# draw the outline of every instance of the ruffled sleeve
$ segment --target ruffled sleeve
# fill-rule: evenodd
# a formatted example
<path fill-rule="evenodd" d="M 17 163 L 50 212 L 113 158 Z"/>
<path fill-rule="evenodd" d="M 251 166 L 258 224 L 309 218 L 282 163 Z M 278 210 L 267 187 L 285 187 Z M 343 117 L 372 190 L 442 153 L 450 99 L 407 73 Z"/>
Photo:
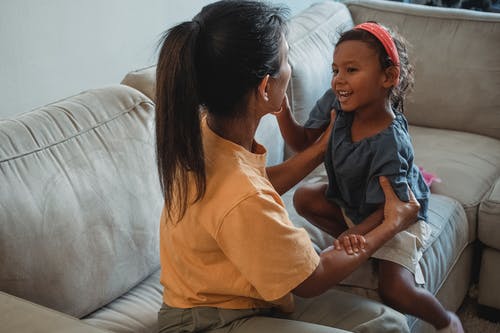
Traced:
<path fill-rule="evenodd" d="M 332 89 L 328 89 L 321 98 L 317 101 L 315 105 L 309 114 L 309 118 L 304 125 L 305 128 L 318 128 L 322 127 L 326 125 L 330 122 L 330 113 L 333 108 L 340 109 L 338 102 L 334 93 Z"/>
<path fill-rule="evenodd" d="M 366 190 L 366 203 L 371 204 L 380 204 L 385 201 L 385 197 L 379 182 L 379 176 L 387 176 L 391 184 L 393 189 L 401 201 L 409 201 L 407 176 L 412 166 L 412 162 L 413 158 L 411 153 L 411 149 L 401 145 L 395 136 L 387 135 L 387 137 L 383 138 L 382 143 L 375 152 L 371 166 L 370 175 Z"/>

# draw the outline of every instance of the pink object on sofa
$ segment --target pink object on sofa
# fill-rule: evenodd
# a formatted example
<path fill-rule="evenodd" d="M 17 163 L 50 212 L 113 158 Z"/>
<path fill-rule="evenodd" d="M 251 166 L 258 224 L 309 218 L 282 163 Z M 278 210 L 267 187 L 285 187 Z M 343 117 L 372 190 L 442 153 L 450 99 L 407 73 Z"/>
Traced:
<path fill-rule="evenodd" d="M 441 179 L 434 174 L 426 171 L 420 166 L 418 168 L 423 176 L 425 183 L 430 187 L 433 182 L 441 182 Z"/>

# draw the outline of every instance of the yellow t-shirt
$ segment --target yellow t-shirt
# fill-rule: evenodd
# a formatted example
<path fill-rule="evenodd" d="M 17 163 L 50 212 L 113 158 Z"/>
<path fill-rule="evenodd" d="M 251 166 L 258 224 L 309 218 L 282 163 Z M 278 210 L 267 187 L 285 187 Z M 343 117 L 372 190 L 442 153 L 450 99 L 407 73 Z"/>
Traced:
<path fill-rule="evenodd" d="M 162 214 L 160 228 L 161 283 L 164 287 L 163 299 L 167 305 L 180 308 L 205 306 L 234 309 L 257 308 L 277 306 L 286 311 L 293 309 L 293 299 L 290 291 L 307 278 L 319 264 L 319 258 L 313 248 L 308 235 L 304 229 L 294 227 L 289 219 L 282 200 L 267 178 L 265 167 L 266 149 L 254 141 L 254 152 L 249 152 L 242 147 L 218 136 L 208 127 L 204 118 L 202 122 L 202 130 L 206 167 L 207 184 L 205 196 L 199 201 L 189 206 L 183 218 L 177 223 L 167 220 L 166 214 Z"/>

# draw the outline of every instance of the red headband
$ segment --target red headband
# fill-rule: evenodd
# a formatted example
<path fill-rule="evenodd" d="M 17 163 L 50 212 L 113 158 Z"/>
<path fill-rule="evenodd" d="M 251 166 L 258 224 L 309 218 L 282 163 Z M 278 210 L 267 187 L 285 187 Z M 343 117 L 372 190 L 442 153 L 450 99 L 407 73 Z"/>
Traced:
<path fill-rule="evenodd" d="M 359 29 L 367 31 L 377 38 L 381 42 L 389 57 L 395 66 L 399 66 L 400 65 L 398 52 L 395 44 L 393 39 L 387 30 L 378 24 L 370 22 L 366 22 L 358 25 L 352 29 Z"/>

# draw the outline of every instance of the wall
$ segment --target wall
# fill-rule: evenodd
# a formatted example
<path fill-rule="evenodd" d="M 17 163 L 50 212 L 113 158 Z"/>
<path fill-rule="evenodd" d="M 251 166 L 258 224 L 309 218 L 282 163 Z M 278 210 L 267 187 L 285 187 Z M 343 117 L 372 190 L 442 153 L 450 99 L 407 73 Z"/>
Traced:
<path fill-rule="evenodd" d="M 0 97 L 2 104 L 0 111 L 0 119 L 26 112 L 34 108 L 80 92 L 86 89 L 119 83 L 128 71 L 152 65 L 156 60 L 156 44 L 162 32 L 175 23 L 191 18 L 204 5 L 213 1 L 209 0 L 87 0 L 83 1 L 71 0 L 1 0 L 0 5 Z M 316 0 L 273 0 L 274 3 L 283 3 L 289 6 L 293 15 Z"/>

